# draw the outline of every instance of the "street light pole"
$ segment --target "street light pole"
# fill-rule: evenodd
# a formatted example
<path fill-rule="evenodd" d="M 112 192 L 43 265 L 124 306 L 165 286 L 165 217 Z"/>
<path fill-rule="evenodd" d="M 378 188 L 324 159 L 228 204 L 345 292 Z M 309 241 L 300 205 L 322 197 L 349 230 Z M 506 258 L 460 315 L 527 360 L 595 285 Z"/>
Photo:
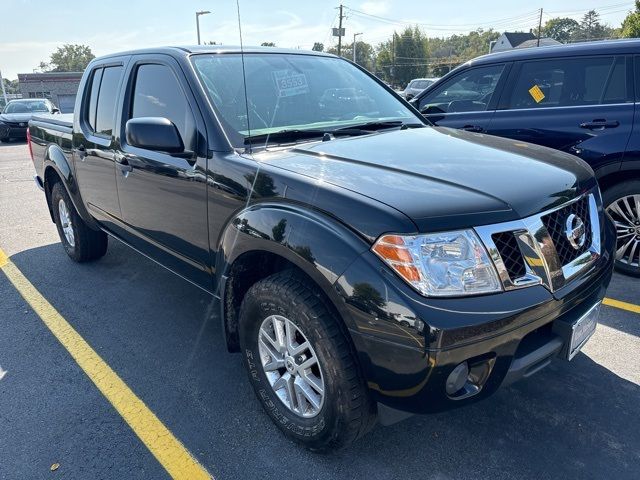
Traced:
<path fill-rule="evenodd" d="M 354 33 L 353 36 L 353 62 L 356 63 L 356 37 L 363 34 L 362 32 L 358 33 Z"/>
<path fill-rule="evenodd" d="M 199 16 L 204 15 L 211 13 L 210 11 L 199 11 L 195 12 L 196 17 L 197 37 L 197 44 L 200 45 L 201 43 L 200 33 Z"/>

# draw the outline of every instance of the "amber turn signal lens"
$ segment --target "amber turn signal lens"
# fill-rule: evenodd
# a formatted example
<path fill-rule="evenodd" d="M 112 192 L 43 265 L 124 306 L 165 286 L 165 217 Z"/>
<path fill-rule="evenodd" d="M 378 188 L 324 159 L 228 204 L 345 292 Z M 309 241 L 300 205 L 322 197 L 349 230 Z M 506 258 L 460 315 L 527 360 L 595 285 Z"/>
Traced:
<path fill-rule="evenodd" d="M 373 247 L 372 250 L 401 276 L 408 282 L 419 282 L 421 278 L 419 270 L 414 264 L 414 260 L 402 237 L 397 235 L 387 235 L 380 238 Z"/>

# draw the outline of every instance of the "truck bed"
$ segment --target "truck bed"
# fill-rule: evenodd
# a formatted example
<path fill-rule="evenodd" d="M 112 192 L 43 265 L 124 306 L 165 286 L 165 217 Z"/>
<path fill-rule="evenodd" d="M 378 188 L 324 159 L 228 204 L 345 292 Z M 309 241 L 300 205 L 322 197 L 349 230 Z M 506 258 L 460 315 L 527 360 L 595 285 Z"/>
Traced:
<path fill-rule="evenodd" d="M 38 122 L 47 124 L 54 125 L 71 129 L 73 126 L 74 113 L 68 114 L 46 114 L 34 115 L 30 121 L 34 123 Z"/>

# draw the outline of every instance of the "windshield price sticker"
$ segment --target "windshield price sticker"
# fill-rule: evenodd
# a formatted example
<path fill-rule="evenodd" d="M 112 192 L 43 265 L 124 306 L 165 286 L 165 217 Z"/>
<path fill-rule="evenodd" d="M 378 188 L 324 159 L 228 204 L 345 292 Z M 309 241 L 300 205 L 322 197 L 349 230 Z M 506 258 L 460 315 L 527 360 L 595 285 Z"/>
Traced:
<path fill-rule="evenodd" d="M 540 103 L 545 97 L 544 93 L 542 91 L 538 85 L 535 85 L 528 90 L 528 91 L 536 103 Z"/>
<path fill-rule="evenodd" d="M 296 73 L 288 70 L 273 71 L 274 80 L 278 91 L 278 97 L 288 97 L 308 93 L 308 84 L 306 75 L 302 73 Z"/>

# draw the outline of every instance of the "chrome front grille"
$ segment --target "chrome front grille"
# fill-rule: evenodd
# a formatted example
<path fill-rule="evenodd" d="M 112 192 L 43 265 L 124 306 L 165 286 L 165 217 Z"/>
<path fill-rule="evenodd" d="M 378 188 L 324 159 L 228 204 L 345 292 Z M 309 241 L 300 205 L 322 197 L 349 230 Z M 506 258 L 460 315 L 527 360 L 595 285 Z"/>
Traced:
<path fill-rule="evenodd" d="M 521 220 L 479 227 L 474 228 L 487 248 L 497 270 L 505 290 L 510 290 L 538 284 L 542 284 L 553 292 L 560 288 L 576 275 L 589 268 L 600 255 L 600 242 L 601 202 L 598 191 L 583 195 L 558 207 Z"/>
<path fill-rule="evenodd" d="M 518 241 L 514 232 L 501 232 L 492 235 L 492 238 L 503 262 L 506 270 L 511 280 L 515 280 L 522 277 L 526 274 L 526 266 L 518 244 Z"/>
<path fill-rule="evenodd" d="M 561 264 L 565 265 L 573 261 L 589 249 L 591 242 L 591 230 L 589 212 L 589 197 L 583 197 L 578 200 L 564 207 L 554 211 L 542 217 L 543 224 L 545 225 L 554 244 Z M 578 249 L 574 248 L 570 243 L 565 234 L 566 226 L 566 220 L 570 214 L 574 214 L 583 219 L 585 230 L 585 243 Z"/>

